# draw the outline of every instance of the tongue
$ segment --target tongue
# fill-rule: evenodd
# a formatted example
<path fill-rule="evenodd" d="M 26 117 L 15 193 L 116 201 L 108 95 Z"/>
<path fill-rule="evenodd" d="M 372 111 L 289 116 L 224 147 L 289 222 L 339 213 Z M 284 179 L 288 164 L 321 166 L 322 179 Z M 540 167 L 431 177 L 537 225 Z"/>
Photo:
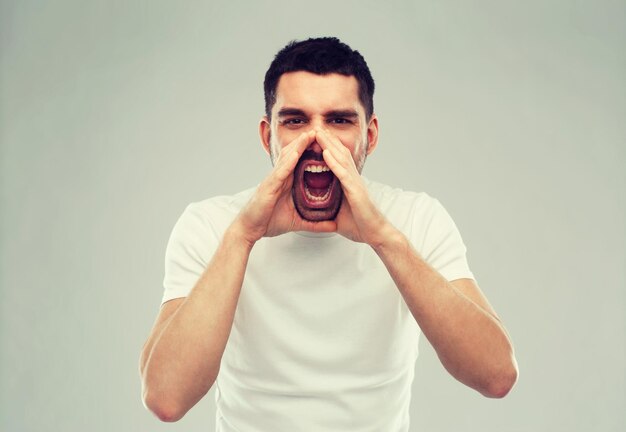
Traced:
<path fill-rule="evenodd" d="M 330 185 L 333 178 L 333 174 L 329 170 L 324 172 L 315 173 L 311 172 L 304 172 L 304 181 L 308 188 L 313 189 L 327 189 Z"/>

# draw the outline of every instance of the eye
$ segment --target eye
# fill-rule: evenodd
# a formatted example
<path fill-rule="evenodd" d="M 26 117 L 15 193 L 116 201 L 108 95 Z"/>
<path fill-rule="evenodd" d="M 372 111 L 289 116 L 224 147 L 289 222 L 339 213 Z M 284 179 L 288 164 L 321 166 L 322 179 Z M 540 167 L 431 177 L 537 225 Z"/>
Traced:
<path fill-rule="evenodd" d="M 306 120 L 302 118 L 289 118 L 282 121 L 281 124 L 287 127 L 297 127 L 306 123 Z"/>
<path fill-rule="evenodd" d="M 328 123 L 339 125 L 351 124 L 353 123 L 350 119 L 339 117 L 335 118 L 332 118 L 328 120 Z"/>

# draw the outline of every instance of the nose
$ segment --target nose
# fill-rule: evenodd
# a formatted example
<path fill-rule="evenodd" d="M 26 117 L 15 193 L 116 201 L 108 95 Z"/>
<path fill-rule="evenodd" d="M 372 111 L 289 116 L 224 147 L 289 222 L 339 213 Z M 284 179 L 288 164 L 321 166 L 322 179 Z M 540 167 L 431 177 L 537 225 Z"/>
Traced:
<path fill-rule="evenodd" d="M 312 151 L 317 154 L 321 154 L 323 151 L 316 138 L 307 148 L 308 151 Z M 312 119 L 309 125 L 310 130 L 318 130 L 322 128 L 323 126 L 323 120 L 321 119 L 314 119 L 316 118 Z"/>
<path fill-rule="evenodd" d="M 313 141 L 307 148 L 308 151 L 311 151 L 317 154 L 321 154 L 323 151 L 317 140 Z"/>

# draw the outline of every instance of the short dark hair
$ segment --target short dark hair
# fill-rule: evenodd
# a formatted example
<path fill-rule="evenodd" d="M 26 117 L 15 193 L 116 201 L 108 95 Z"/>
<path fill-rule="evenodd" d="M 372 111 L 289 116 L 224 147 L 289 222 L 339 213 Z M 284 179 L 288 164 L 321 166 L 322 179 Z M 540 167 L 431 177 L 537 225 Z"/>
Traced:
<path fill-rule="evenodd" d="M 305 71 L 320 75 L 335 73 L 347 76 L 354 76 L 358 82 L 359 99 L 363 105 L 368 121 L 373 113 L 373 108 L 374 81 L 363 56 L 335 37 L 322 37 L 320 38 L 310 38 L 304 41 L 292 41 L 277 53 L 265 75 L 264 83 L 265 109 L 267 117 L 271 119 L 271 110 L 276 101 L 276 89 L 281 75 L 290 72 Z"/>

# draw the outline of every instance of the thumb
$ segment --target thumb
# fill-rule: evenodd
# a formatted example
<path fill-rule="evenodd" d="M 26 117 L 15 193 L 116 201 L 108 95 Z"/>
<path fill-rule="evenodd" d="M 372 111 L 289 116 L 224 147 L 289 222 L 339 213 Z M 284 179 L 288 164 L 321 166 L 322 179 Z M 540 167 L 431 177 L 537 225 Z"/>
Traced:
<path fill-rule="evenodd" d="M 313 222 L 299 219 L 299 223 L 294 224 L 294 231 L 299 231 L 316 232 L 320 233 L 325 232 L 337 232 L 337 224 L 334 220 L 332 221 L 321 221 Z"/>

